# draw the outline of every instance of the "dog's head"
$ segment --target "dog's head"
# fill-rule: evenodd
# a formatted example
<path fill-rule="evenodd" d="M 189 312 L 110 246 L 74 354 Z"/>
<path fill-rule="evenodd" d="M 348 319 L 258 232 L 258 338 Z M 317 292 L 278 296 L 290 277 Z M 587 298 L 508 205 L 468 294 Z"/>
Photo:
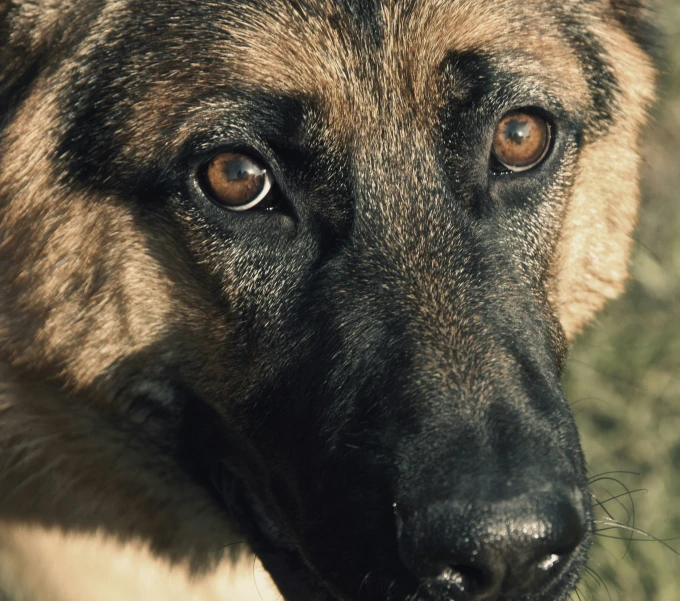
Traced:
<path fill-rule="evenodd" d="M 163 515 L 172 516 L 173 492 L 185 503 L 187 486 L 217 496 L 291 599 L 387 600 L 562 599 L 574 587 L 589 545 L 589 500 L 580 443 L 559 380 L 566 342 L 622 285 L 637 202 L 637 145 L 653 83 L 644 50 L 644 8 L 636 1 L 551 2 L 506 0 L 436 1 L 341 0 L 205 1 L 20 0 L 0 4 L 0 99 L 3 109 L 0 145 L 0 259 L 2 359 L 14 368 L 68 392 L 70 412 L 102 415 L 107 428 L 134 433 L 136 463 L 120 462 L 153 483 L 169 461 L 179 469 L 162 482 L 171 492 L 159 515 L 155 545 L 163 551 Z M 199 544 L 185 537 L 170 553 Z M 93 493 L 106 477 L 90 481 Z"/>

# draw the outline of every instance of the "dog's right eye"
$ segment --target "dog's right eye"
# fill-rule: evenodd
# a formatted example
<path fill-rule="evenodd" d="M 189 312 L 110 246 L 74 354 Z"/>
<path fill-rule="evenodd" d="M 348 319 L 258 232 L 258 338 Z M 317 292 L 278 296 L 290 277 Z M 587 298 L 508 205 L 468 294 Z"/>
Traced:
<path fill-rule="evenodd" d="M 199 173 L 199 180 L 204 192 L 218 205 L 232 211 L 244 211 L 255 207 L 262 208 L 271 208 L 265 205 L 272 188 L 273 179 L 266 167 L 244 154 L 229 152 L 224 152 L 215 156 L 203 166 Z"/>

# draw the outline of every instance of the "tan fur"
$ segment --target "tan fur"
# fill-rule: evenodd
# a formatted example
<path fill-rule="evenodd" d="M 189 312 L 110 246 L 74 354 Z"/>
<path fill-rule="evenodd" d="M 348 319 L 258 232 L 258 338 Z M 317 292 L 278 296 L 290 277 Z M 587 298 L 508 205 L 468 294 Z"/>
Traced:
<path fill-rule="evenodd" d="M 9 201 L 2 209 L 0 255 L 14 256 L 14 263 L 0 277 L 0 383 L 0 472 L 3 486 L 0 498 L 0 581 L 20 601 L 181 600 L 274 601 L 278 595 L 263 573 L 253 578 L 253 558 L 246 550 L 238 560 L 223 549 L 241 542 L 219 512 L 189 484 L 179 502 L 170 480 L 184 481 L 173 465 L 161 464 L 155 473 L 136 470 L 144 452 L 111 428 L 104 417 L 124 412 L 115 397 L 116 383 L 105 381 L 110 368 L 138 354 L 150 353 L 146 372 L 138 374 L 139 386 L 157 386 L 156 355 L 159 344 L 167 357 L 178 349 L 165 343 L 171 337 L 180 346 L 207 322 L 214 330 L 214 344 L 187 366 L 199 388 L 220 385 L 210 377 L 224 362 L 217 349 L 229 335 L 229 319 L 210 306 L 182 270 L 182 259 L 141 226 L 121 199 L 102 197 L 88 189 L 73 189 L 55 167 L 52 155 L 60 125 L 60 75 L 59 71 L 38 82 L 0 142 L 0 190 Z M 304 20 L 292 9 L 272 15 L 252 14 L 238 30 L 243 53 L 224 63 L 222 76 L 248 82 L 253 91 L 289 92 L 319 100 L 339 139 L 357 140 L 374 134 L 369 125 L 384 116 L 386 103 L 406 121 L 414 114 L 428 120 L 437 105 L 436 71 L 447 52 L 479 49 L 505 57 L 509 67 L 516 64 L 526 78 L 548 84 L 568 109 L 587 110 L 589 99 L 581 65 L 541 12 L 541 1 L 480 0 L 467 2 L 424 2 L 406 15 L 398 2 L 385 5 L 386 39 L 402 41 L 383 48 L 384 76 L 377 86 L 363 77 L 361 48 L 351 47 L 327 22 L 334 3 L 328 2 L 319 16 Z M 624 99 L 608 134 L 587 144 L 579 158 L 577 182 L 568 204 L 549 291 L 567 336 L 571 339 L 603 304 L 622 290 L 637 205 L 639 158 L 635 151 L 654 84 L 651 65 L 620 31 L 594 15 L 593 27 L 602 29 Z M 154 86 L 138 107 L 130 131 L 120 132 L 132 157 L 143 158 L 138 142 L 158 135 L 165 111 L 187 111 L 187 124 L 195 118 L 183 103 L 182 85 L 178 82 Z M 147 534 L 146 542 L 105 532 L 60 531 L 55 525 L 62 519 L 118 520 L 121 506 L 132 516 L 122 529 Z M 40 11 L 36 3 L 24 3 L 26 16 L 48 38 L 59 19 L 69 18 L 76 9 L 57 2 Z M 190 559 L 160 560 L 187 540 L 202 540 L 195 552 L 203 560 L 213 552 L 213 574 L 196 573 Z M 13 382 L 7 365 L 60 379 L 66 392 L 56 392 L 29 382 Z M 94 41 L 116 22 L 103 13 L 89 35 Z M 174 137 L 169 153 L 183 144 L 191 127 Z M 232 297 L 242 294 L 252 282 L 237 282 L 230 291 Z M 130 9 L 127 2 L 112 2 L 109 13 Z M 517 34 L 508 31 L 508 12 L 516 15 Z M 29 36 L 23 43 L 32 50 L 42 41 Z M 76 504 L 81 495 L 87 499 L 85 510 Z M 77 57 L 61 69 L 78 67 Z"/>
<path fill-rule="evenodd" d="M 333 12 L 332 2 L 318 18 L 303 19 L 291 8 L 273 15 L 252 14 L 251 20 L 245 19 L 241 32 L 244 51 L 235 64 L 229 66 L 229 76 L 238 78 L 247 84 L 256 74 L 257 88 L 275 92 L 299 93 L 322 99 L 331 123 L 344 135 L 361 135 L 359 127 L 381 117 L 366 111 L 383 107 L 385 101 L 410 115 L 428 115 L 439 92 L 436 86 L 437 70 L 449 51 L 462 52 L 479 49 L 506 57 L 508 65 L 526 77 L 549 84 L 567 106 L 573 108 L 583 105 L 587 92 L 579 65 L 574 56 L 566 50 L 564 42 L 541 14 L 540 3 L 528 2 L 518 6 L 516 2 L 486 0 L 479 2 L 455 3 L 418 3 L 410 13 L 400 2 L 383 6 L 387 40 L 399 40 L 400 44 L 386 45 L 383 49 L 384 78 L 380 89 L 362 75 L 362 49 L 349 45 L 340 38 L 337 31 L 328 27 L 327 15 Z M 516 32 L 508 29 L 513 26 L 507 16 L 514 13 Z"/>
<path fill-rule="evenodd" d="M 281 597 L 261 564 L 251 556 L 244 556 L 236 562 L 225 562 L 222 567 L 206 575 L 191 574 L 186 568 L 159 560 L 141 543 L 120 544 L 102 535 L 65 535 L 55 530 L 47 530 L 23 526 L 9 526 L 0 522 L 0 581 L 12 591 L 22 591 L 11 601 L 277 601 Z"/>
<path fill-rule="evenodd" d="M 347 43 L 327 21 L 336 9 L 330 1 L 316 17 L 304 18 L 290 5 L 271 14 L 253 11 L 236 33 L 243 52 L 205 76 L 204 81 L 227 79 L 258 92 L 286 93 L 304 96 L 321 101 L 320 106 L 340 140 L 362 135 L 362 128 L 380 118 L 379 108 L 386 102 L 410 118 L 428 119 L 436 107 L 438 70 L 448 51 L 462 52 L 481 49 L 485 52 L 505 57 L 508 66 L 526 78 L 547 84 L 569 109 L 585 108 L 587 90 L 579 62 L 565 47 L 564 41 L 541 12 L 541 3 L 521 3 L 504 0 L 502 8 L 495 0 L 464 3 L 420 3 L 409 13 L 400 2 L 383 6 L 387 38 L 403 42 L 382 48 L 383 77 L 378 88 L 362 69 L 364 49 Z M 152 86 L 144 103 L 135 108 L 139 117 L 131 131 L 121 134 L 130 143 L 129 152 L 135 152 L 135 140 L 155 139 L 165 114 L 182 112 L 188 124 L 173 138 L 172 145 L 179 148 L 197 122 L 192 107 L 184 104 L 188 91 L 178 79 Z M 509 30 L 508 13 L 515 14 L 515 31 Z M 93 31 L 94 38 L 104 31 Z"/>
<path fill-rule="evenodd" d="M 384 49 L 385 77 L 382 90 L 371 89 L 361 78 L 361 54 L 340 40 L 336 31 L 328 28 L 326 18 L 303 20 L 292 9 L 262 23 L 262 15 L 251 15 L 258 30 L 250 30 L 247 20 L 242 30 L 245 52 L 236 65 L 230 65 L 230 74 L 247 80 L 257 73 L 258 88 L 276 92 L 303 93 L 322 100 L 329 119 L 343 136 L 361 135 L 361 128 L 375 122 L 381 115 L 366 113 L 366 107 L 380 107 L 386 102 L 409 115 L 428 115 L 437 92 L 433 87 L 434 75 L 446 52 L 479 49 L 507 57 L 509 66 L 519 69 L 523 76 L 549 85 L 567 107 L 587 111 L 588 100 L 582 67 L 541 13 L 540 3 L 490 2 L 472 2 L 461 5 L 446 3 L 424 3 L 416 7 L 413 14 L 402 14 L 402 5 L 394 4 L 383 8 L 388 33 L 385 38 L 412 42 Z M 550 292 L 568 339 L 572 339 L 604 304 L 621 293 L 626 278 L 631 234 L 637 215 L 639 158 L 636 151 L 648 108 L 654 94 L 654 70 L 647 55 L 631 43 L 625 34 L 597 14 L 593 14 L 593 28 L 598 28 L 609 41 L 608 50 L 624 97 L 609 134 L 585 147 L 579 160 L 579 176 L 568 210 L 554 268 L 555 276 Z M 509 31 L 508 11 L 517 13 L 516 32 Z M 257 42 L 246 44 L 248 38 Z"/>
<path fill-rule="evenodd" d="M 653 99 L 654 89 L 654 72 L 648 57 L 631 45 L 625 35 L 613 27 L 600 23 L 610 44 L 610 53 L 625 101 L 621 102 L 623 109 L 616 114 L 616 121 L 607 135 L 587 145 L 580 158 L 577 180 L 568 208 L 556 257 L 554 299 L 567 338 L 573 338 L 605 303 L 621 293 L 628 273 L 628 261 L 631 242 L 630 235 L 636 222 L 639 196 L 639 171 L 640 157 L 637 150 L 646 120 L 646 108 Z"/>
<path fill-rule="evenodd" d="M 47 84 L 44 92 L 34 94 L 17 117 L 2 148 L 2 153 L 13 158 L 4 173 L 4 188 L 13 199 L 8 211 L 4 211 L 0 227 L 7 233 L 0 252 L 21 248 L 22 256 L 16 258 L 15 273 L 6 273 L 4 278 L 12 282 L 11 299 L 2 303 L 8 307 L 1 318 L 0 337 L 19 363 L 28 362 L 33 370 L 57 364 L 69 383 L 76 388 L 88 387 L 101 372 L 124 355 L 140 350 L 153 343 L 166 320 L 171 304 L 157 264 L 152 261 L 135 225 L 122 207 L 110 200 L 101 203 L 85 191 L 75 195 L 59 178 L 48 159 L 53 139 L 44 133 L 57 128 L 56 114 L 58 102 Z M 15 341 L 26 340 L 26 331 L 34 331 L 29 348 L 11 348 Z M 97 271 L 107 276 L 96 279 Z M 77 255 L 72 252 L 75 245 L 79 250 Z M 64 207 L 55 213 L 54 206 Z"/>
<path fill-rule="evenodd" d="M 228 601 L 259 601 L 261 592 L 275 589 L 239 535 L 235 535 L 220 511 L 188 485 L 179 497 L 175 483 L 185 478 L 172 463 L 160 461 L 154 482 L 149 482 L 150 472 L 140 472 L 135 466 L 145 460 L 131 438 L 114 431 L 96 412 L 89 412 L 37 385 L 12 383 L 6 369 L 0 363 L 0 377 L 4 383 L 0 390 L 0 443 L 4 451 L 0 463 L 3 476 L 0 509 L 0 590 L 16 596 L 16 601 L 77 601 L 81 599 L 143 599 L 208 601 L 229 590 Z M 196 561 L 210 568 L 210 574 L 195 569 L 192 558 L 160 559 L 157 552 L 182 547 L 189 541 L 200 540 L 202 546 L 192 549 Z M 118 532 L 131 532 L 126 538 L 114 537 L 101 527 L 97 532 L 81 531 L 79 527 L 62 530 L 58 526 L 92 522 L 117 523 Z M 74 503 L 81 496 L 88 499 L 87 508 Z M 48 527 L 35 525 L 37 516 L 40 523 L 56 524 Z M 97 437 L 88 436 L 88 432 L 97 432 Z M 145 543 L 138 536 L 143 531 Z"/>

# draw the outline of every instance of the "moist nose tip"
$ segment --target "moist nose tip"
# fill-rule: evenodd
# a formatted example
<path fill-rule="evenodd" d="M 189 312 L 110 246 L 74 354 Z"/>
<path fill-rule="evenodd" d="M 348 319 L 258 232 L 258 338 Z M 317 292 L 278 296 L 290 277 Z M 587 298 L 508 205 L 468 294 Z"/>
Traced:
<path fill-rule="evenodd" d="M 503 595 L 538 593 L 562 575 L 564 567 L 585 536 L 585 518 L 568 496 L 551 493 L 540 496 L 524 495 L 519 499 L 489 503 L 484 505 L 464 503 L 437 503 L 423 512 L 418 512 L 412 524 L 404 524 L 400 538 L 400 554 L 407 567 L 421 580 L 455 593 L 455 601 L 495 601 Z"/>

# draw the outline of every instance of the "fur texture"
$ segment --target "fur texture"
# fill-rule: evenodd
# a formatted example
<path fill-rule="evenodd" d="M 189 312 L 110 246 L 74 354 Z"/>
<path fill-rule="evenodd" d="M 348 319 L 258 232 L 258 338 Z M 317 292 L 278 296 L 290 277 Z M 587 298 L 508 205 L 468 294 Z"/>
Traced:
<path fill-rule="evenodd" d="M 16 600 L 143 599 L 259 599 L 252 585 L 252 548 L 290 601 L 398 601 L 491 599 L 559 601 L 573 589 L 586 558 L 591 526 L 584 464 L 575 427 L 558 382 L 568 342 L 623 285 L 638 202 L 638 143 L 653 90 L 647 6 L 637 1 L 452 0 L 293 0 L 259 1 L 0 0 L 0 590 Z M 274 210 L 233 213 L 215 205 L 201 188 L 200 166 L 223 150 L 242 152 L 266 165 L 275 180 Z M 522 174 L 496 173 L 488 166 L 494 128 L 504 114 L 521 108 L 551 123 L 552 147 L 542 164 Z M 560 557 L 550 580 L 521 585 L 514 571 L 539 559 Z M 517 532 L 531 522 L 544 526 L 540 554 Z M 566 552 L 553 540 L 560 528 L 578 535 Z"/>

